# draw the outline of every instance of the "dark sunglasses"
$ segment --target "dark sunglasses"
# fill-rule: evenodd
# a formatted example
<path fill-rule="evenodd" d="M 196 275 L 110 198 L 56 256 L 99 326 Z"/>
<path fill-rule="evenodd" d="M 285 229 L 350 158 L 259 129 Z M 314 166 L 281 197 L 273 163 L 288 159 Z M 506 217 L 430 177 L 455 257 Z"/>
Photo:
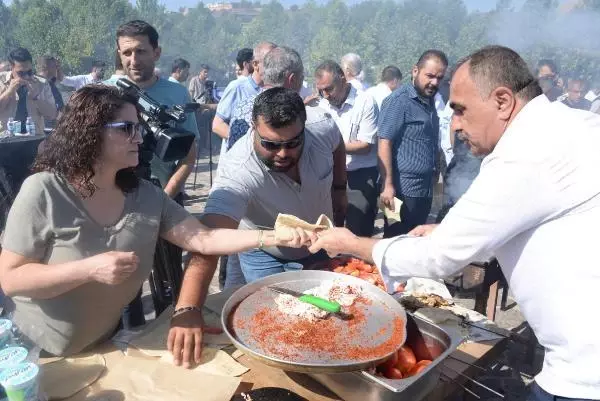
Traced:
<path fill-rule="evenodd" d="M 144 130 L 141 124 L 133 122 L 116 122 L 110 123 L 105 125 L 106 128 L 114 128 L 120 130 L 124 132 L 128 135 L 128 139 L 131 143 L 138 134 L 143 137 Z"/>
<path fill-rule="evenodd" d="M 33 70 L 29 70 L 25 71 L 17 71 L 16 73 L 20 78 L 24 78 L 33 76 L 34 74 Z"/>
<path fill-rule="evenodd" d="M 303 143 L 304 139 L 304 129 L 295 137 L 289 140 L 285 141 L 273 141 L 267 140 L 261 137 L 257 130 L 255 128 L 255 132 L 259 139 L 261 146 L 268 151 L 277 151 L 281 149 L 295 149 Z"/>

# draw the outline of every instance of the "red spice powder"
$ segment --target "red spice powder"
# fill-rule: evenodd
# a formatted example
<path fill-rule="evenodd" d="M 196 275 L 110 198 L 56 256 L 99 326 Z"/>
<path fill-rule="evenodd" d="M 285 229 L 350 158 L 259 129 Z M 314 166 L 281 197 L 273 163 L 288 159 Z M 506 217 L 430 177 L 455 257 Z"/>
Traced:
<path fill-rule="evenodd" d="M 359 297 L 353 305 L 344 311 L 353 315 L 353 320 L 344 321 L 334 316 L 330 316 L 326 319 L 320 319 L 314 322 L 285 314 L 276 309 L 265 307 L 258 310 L 248 322 L 243 319 L 234 319 L 236 328 L 248 328 L 253 339 L 262 351 L 273 356 L 295 362 L 300 362 L 306 360 L 306 352 L 317 354 L 321 360 L 357 360 L 376 359 L 391 353 L 397 349 L 403 336 L 403 321 L 398 317 L 394 320 L 392 334 L 386 341 L 375 346 L 369 347 L 363 345 L 367 339 L 375 342 L 373 338 L 365 337 L 366 323 L 365 308 L 361 305 L 372 304 L 371 300 Z M 377 332 L 379 340 L 388 332 L 388 328 L 383 327 Z"/>

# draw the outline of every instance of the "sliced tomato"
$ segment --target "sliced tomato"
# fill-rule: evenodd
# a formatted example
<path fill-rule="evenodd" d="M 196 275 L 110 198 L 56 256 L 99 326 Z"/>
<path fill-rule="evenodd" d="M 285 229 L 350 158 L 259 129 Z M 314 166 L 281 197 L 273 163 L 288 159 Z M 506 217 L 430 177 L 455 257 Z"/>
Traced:
<path fill-rule="evenodd" d="M 374 267 L 364 262 L 358 265 L 357 264 L 358 269 L 362 272 L 368 273 L 372 273 Z"/>
<path fill-rule="evenodd" d="M 345 266 L 344 266 L 341 272 L 344 274 L 349 274 L 355 270 L 351 265 L 347 265 Z"/>
<path fill-rule="evenodd" d="M 405 345 L 398 350 L 398 362 L 396 366 L 403 374 L 407 374 L 417 363 L 415 355 L 411 348 Z"/>

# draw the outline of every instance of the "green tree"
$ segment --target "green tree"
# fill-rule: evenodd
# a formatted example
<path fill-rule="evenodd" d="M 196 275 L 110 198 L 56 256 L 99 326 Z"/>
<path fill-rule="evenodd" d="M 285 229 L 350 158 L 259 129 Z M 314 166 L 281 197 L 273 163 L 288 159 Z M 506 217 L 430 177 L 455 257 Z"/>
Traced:
<path fill-rule="evenodd" d="M 61 9 L 51 4 L 45 0 L 25 0 L 23 1 L 15 1 L 11 6 L 15 24 L 13 26 L 13 36 L 15 43 L 28 49 L 32 54 L 35 57 L 45 54 L 56 54 L 60 56 L 65 56 L 60 52 L 61 44 L 61 38 L 65 37 L 68 33 L 68 29 L 66 25 L 66 21 Z"/>
<path fill-rule="evenodd" d="M 13 34 L 12 30 L 13 26 L 13 20 L 11 10 L 6 6 L 2 0 L 0 0 L 0 32 L 2 32 L 2 35 L 0 35 L 0 57 L 2 57 L 9 52 L 12 47 L 14 47 Z"/>
<path fill-rule="evenodd" d="M 77 71 L 87 70 L 90 65 L 82 65 L 82 60 L 99 59 L 105 61 L 109 65 L 113 64 L 116 45 L 115 35 L 117 27 L 121 24 L 133 18 L 133 7 L 125 0 L 51 0 L 54 5 L 62 10 L 65 18 L 65 26 L 68 32 L 65 36 L 60 38 L 60 52 L 63 58 L 63 62 Z"/>

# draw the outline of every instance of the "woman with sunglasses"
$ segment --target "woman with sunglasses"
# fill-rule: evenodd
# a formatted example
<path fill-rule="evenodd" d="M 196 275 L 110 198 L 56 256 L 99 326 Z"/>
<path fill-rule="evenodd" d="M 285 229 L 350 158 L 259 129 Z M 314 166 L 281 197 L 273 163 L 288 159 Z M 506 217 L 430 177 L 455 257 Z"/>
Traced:
<path fill-rule="evenodd" d="M 132 300 L 151 271 L 156 240 L 160 237 L 186 250 L 203 254 L 223 255 L 266 246 L 284 246 L 299 247 L 308 242 L 308 235 L 299 229 L 287 239 L 277 239 L 272 232 L 244 230 L 209 230 L 171 199 L 159 188 L 146 181 L 138 179 L 133 170 L 138 163 L 138 147 L 143 140 L 135 105 L 115 88 L 92 84 L 81 89 L 71 98 L 59 120 L 55 131 L 34 163 L 34 174 L 25 181 L 10 211 L 4 234 L 0 259 L 0 279 L 2 288 L 13 300 L 7 308 L 14 322 L 26 338 L 53 355 L 70 355 L 81 351 L 110 337 L 118 324 L 122 308 Z"/>

